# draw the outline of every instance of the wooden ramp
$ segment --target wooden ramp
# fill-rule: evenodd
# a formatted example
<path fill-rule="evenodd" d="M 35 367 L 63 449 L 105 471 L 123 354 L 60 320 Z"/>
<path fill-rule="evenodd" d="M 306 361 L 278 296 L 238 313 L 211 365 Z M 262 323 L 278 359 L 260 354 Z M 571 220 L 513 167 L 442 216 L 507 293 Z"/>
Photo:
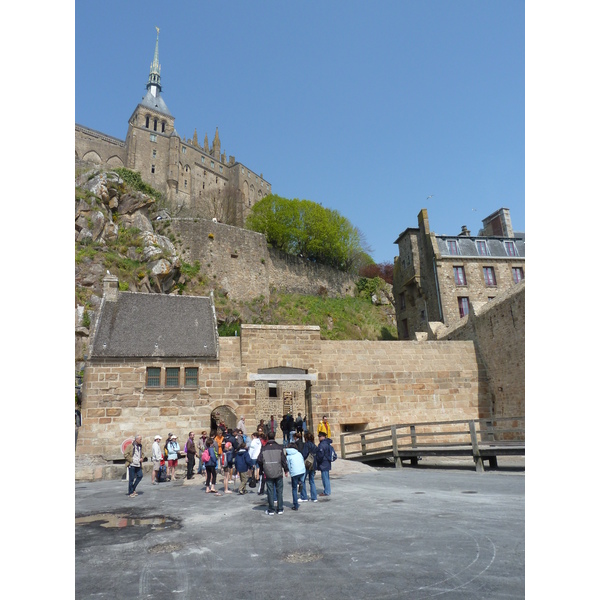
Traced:
<path fill-rule="evenodd" d="M 341 458 L 367 463 L 392 458 L 396 467 L 403 467 L 402 461 L 409 459 L 412 465 L 416 465 L 420 456 L 473 456 L 477 472 L 484 472 L 484 461 L 488 461 L 490 467 L 498 467 L 497 457 L 504 455 L 525 455 L 525 417 L 504 417 L 495 419 L 461 420 L 404 424 L 399 424 L 357 432 L 345 433 L 340 436 Z"/>

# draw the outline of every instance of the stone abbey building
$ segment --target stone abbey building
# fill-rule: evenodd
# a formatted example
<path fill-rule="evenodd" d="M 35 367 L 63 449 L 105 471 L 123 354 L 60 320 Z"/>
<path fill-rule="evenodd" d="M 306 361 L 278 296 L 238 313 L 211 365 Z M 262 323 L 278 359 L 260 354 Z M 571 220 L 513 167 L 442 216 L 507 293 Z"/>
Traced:
<path fill-rule="evenodd" d="M 175 129 L 175 118 L 170 112 L 162 95 L 161 76 L 157 28 L 156 44 L 145 95 L 130 117 L 125 141 L 77 124 L 75 128 L 75 146 L 76 160 L 91 162 L 107 168 L 125 167 L 140 173 L 143 180 L 164 194 L 169 206 L 178 216 L 200 216 L 217 219 L 233 224 L 241 225 L 249 208 L 263 197 L 271 193 L 271 186 L 262 176 L 223 152 L 217 128 L 210 147 L 207 134 L 202 145 L 198 143 L 196 130 L 192 139 L 182 138 Z"/>

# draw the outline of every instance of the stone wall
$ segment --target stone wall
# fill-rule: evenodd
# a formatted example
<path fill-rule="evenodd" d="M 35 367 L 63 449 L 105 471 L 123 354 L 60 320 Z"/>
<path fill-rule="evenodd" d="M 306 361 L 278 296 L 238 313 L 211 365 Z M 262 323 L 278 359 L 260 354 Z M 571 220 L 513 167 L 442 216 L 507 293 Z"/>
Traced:
<path fill-rule="evenodd" d="M 75 131 L 75 143 L 76 159 L 95 163 L 105 165 L 109 168 L 123 167 L 126 163 L 126 153 L 125 142 L 93 130 L 80 126 L 76 126 Z"/>
<path fill-rule="evenodd" d="M 218 278 L 220 285 L 232 299 L 248 299 L 263 296 L 268 300 L 271 288 L 293 293 L 312 295 L 323 293 L 335 297 L 353 295 L 355 290 L 354 276 L 329 267 L 288 255 L 268 247 L 264 235 L 251 231 L 204 219 L 184 218 L 175 218 L 170 221 L 173 232 L 184 240 L 183 260 L 192 264 L 196 259 L 200 262 L 202 271 L 209 279 Z"/>
<path fill-rule="evenodd" d="M 473 340 L 478 350 L 489 380 L 491 402 L 494 413 L 497 417 L 508 416 L 513 417 L 525 415 L 525 282 L 523 281 L 490 302 L 472 303 L 468 317 L 449 328 L 441 327 L 436 330 L 435 335 L 439 340 Z"/>
<path fill-rule="evenodd" d="M 147 453 L 154 435 L 158 433 L 164 438 L 169 431 L 185 437 L 190 430 L 209 429 L 211 411 L 226 406 L 236 417 L 245 416 L 248 430 L 252 431 L 261 418 L 268 419 L 271 413 L 280 421 L 285 403 L 281 393 L 274 399 L 267 396 L 264 382 L 254 382 L 253 377 L 262 370 L 276 368 L 301 370 L 310 381 L 283 381 L 280 386 L 281 392 L 290 391 L 293 399 L 293 414 L 307 414 L 310 428 L 314 430 L 322 415 L 327 414 L 332 426 L 334 443 L 338 445 L 340 432 L 397 423 L 489 417 L 491 408 L 485 371 L 472 341 L 384 342 L 357 341 L 345 342 L 320 340 L 320 328 L 313 326 L 286 326 L 242 325 L 242 337 L 220 338 L 219 361 L 131 360 L 127 361 L 91 360 L 86 367 L 83 386 L 82 424 L 77 445 L 77 456 L 99 455 L 110 461 L 122 458 L 119 449 L 121 442 L 139 432 L 144 437 Z M 199 368 L 199 387 L 192 389 L 147 388 L 145 384 L 147 366 L 195 366 Z"/>
<path fill-rule="evenodd" d="M 313 395 L 317 400 L 315 409 L 319 417 L 326 414 L 333 426 L 335 438 L 338 439 L 339 433 L 402 423 L 484 418 L 490 415 L 491 408 L 485 372 L 473 342 L 415 342 L 322 341 L 321 346 L 321 362 L 318 381 L 313 387 Z"/>

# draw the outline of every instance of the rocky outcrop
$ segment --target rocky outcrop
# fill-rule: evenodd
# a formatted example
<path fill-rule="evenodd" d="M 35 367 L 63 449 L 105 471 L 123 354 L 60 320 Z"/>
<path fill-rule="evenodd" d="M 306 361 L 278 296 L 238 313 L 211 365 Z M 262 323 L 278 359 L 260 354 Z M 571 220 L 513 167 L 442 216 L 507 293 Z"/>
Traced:
<path fill-rule="evenodd" d="M 137 278 L 123 278 L 122 284 L 132 291 L 170 293 L 178 279 L 181 260 L 174 244 L 169 238 L 156 232 L 153 223 L 153 216 L 159 222 L 170 216 L 164 209 L 157 211 L 154 198 L 141 192 L 128 190 L 122 179 L 116 172 L 99 170 L 86 170 L 76 178 L 75 222 L 75 238 L 77 251 L 76 270 L 76 359 L 81 362 L 87 350 L 91 327 L 102 296 L 102 280 L 106 272 L 109 259 L 120 264 L 138 265 Z"/>

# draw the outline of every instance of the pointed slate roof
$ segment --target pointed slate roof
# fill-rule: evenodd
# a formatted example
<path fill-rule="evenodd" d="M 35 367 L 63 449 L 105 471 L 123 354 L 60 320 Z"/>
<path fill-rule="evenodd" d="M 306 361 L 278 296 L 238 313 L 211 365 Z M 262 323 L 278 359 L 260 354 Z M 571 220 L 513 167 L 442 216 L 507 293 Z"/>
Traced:
<path fill-rule="evenodd" d="M 120 292 L 116 301 L 103 300 L 91 351 L 91 358 L 199 358 L 214 359 L 218 358 L 218 337 L 216 329 L 216 318 L 211 298 L 205 297 L 126 292 Z"/>

